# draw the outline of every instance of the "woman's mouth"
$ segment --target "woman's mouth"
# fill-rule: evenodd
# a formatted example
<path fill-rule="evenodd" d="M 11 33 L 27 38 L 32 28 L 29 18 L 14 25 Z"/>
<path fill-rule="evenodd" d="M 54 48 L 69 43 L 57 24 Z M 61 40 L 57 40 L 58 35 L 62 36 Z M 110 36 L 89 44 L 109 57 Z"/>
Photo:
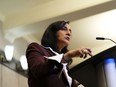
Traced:
<path fill-rule="evenodd" d="M 70 41 L 70 37 L 65 37 L 66 40 Z"/>

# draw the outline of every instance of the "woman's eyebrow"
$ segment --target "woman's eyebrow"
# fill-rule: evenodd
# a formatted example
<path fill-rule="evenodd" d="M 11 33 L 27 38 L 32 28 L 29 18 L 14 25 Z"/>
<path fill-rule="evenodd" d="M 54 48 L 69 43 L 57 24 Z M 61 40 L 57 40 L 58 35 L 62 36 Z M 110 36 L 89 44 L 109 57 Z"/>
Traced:
<path fill-rule="evenodd" d="M 66 26 L 62 27 L 68 30 L 72 33 L 72 29 L 68 29 Z"/>

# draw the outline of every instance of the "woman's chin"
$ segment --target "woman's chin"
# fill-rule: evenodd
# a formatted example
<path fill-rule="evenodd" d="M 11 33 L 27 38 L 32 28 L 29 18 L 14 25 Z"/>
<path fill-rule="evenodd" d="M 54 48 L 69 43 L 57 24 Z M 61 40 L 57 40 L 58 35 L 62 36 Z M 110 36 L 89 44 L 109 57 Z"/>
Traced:
<path fill-rule="evenodd" d="M 68 40 L 67 42 L 66 40 L 65 45 L 68 46 L 70 42 Z"/>

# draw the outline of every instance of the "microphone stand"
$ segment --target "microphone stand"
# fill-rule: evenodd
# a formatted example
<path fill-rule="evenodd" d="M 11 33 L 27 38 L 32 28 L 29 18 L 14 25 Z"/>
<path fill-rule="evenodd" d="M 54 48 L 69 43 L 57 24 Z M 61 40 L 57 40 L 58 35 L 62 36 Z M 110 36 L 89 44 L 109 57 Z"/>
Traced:
<path fill-rule="evenodd" d="M 116 42 L 114 40 L 107 38 L 105 38 L 105 40 L 109 40 L 116 44 Z"/>
<path fill-rule="evenodd" d="M 97 40 L 109 40 L 116 44 L 116 42 L 113 40 L 109 38 L 100 37 L 96 37 Z"/>

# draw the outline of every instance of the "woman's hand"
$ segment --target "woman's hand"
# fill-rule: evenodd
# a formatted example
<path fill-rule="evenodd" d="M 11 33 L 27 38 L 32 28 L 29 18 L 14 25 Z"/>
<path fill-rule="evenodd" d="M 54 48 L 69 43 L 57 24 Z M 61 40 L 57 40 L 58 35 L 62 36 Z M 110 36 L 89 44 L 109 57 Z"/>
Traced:
<path fill-rule="evenodd" d="M 86 58 L 88 54 L 89 55 L 92 56 L 91 51 L 90 49 L 86 48 L 82 48 L 78 49 L 69 51 L 63 55 L 65 56 L 63 57 L 67 57 L 71 59 L 71 58 L 75 57 Z"/>

